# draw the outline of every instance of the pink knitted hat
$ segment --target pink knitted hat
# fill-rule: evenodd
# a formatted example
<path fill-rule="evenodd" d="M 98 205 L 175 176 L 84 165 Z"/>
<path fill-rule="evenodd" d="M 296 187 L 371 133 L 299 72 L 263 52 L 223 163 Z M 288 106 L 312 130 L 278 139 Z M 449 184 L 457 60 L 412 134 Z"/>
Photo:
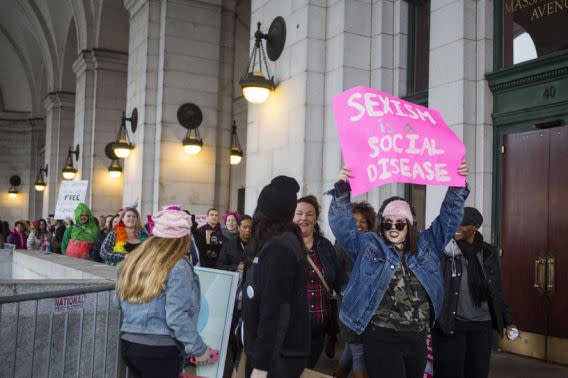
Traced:
<path fill-rule="evenodd" d="M 192 223 L 191 217 L 186 213 L 180 210 L 182 206 L 178 205 L 168 205 L 163 207 L 163 209 L 152 216 L 154 222 L 153 235 L 164 238 L 180 238 L 190 234 Z"/>
<path fill-rule="evenodd" d="M 240 219 L 240 215 L 235 211 L 227 211 L 222 217 L 224 222 L 226 223 L 227 219 L 230 215 L 233 215 L 238 222 Z"/>
<path fill-rule="evenodd" d="M 398 217 L 405 218 L 411 226 L 413 223 L 413 219 L 411 210 L 409 205 L 406 201 L 400 200 L 395 200 L 387 204 L 382 214 L 383 219 L 388 216 L 391 217 Z"/>

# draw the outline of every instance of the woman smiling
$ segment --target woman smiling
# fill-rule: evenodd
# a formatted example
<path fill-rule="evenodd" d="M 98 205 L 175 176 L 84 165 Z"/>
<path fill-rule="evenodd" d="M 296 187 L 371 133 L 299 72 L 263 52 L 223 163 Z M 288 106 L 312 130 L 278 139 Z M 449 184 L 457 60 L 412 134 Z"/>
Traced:
<path fill-rule="evenodd" d="M 100 255 L 106 264 L 112 265 L 116 265 L 123 260 L 126 254 L 132 251 L 142 243 L 148 236 L 147 232 L 141 224 L 139 215 L 137 210 L 133 208 L 127 208 L 122 213 L 121 220 L 107 236 L 100 249 Z"/>
<path fill-rule="evenodd" d="M 337 294 L 341 293 L 347 284 L 347 277 L 340 267 L 333 244 L 321 234 L 318 223 L 320 207 L 316 197 L 309 195 L 298 199 L 293 222 L 300 227 L 304 243 L 308 252 L 307 256 L 308 266 L 308 280 L 307 284 L 308 306 L 311 328 L 311 353 L 307 368 L 314 368 L 322 352 L 326 332 L 336 314 L 332 313 L 333 309 L 330 305 L 334 289 Z"/>

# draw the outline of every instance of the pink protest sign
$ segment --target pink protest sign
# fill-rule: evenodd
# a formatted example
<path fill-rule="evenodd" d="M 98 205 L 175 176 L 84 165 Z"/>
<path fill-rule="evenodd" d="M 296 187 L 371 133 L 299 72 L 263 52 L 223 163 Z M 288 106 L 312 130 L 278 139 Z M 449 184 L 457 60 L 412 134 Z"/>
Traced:
<path fill-rule="evenodd" d="M 362 194 L 380 185 L 397 182 L 432 185 L 454 186 L 465 187 L 465 178 L 457 173 L 459 166 L 464 159 L 466 150 L 462 142 L 445 123 L 438 111 L 412 103 L 371 88 L 360 86 L 349 89 L 334 97 L 333 106 L 339 138 L 346 167 L 351 169 L 353 177 L 350 181 L 353 195 Z"/>

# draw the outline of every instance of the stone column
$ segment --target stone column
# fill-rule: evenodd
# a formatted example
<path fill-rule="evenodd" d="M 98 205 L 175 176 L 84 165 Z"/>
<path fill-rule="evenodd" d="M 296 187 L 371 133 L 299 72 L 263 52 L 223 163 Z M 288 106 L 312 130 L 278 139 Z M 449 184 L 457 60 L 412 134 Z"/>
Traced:
<path fill-rule="evenodd" d="M 65 164 L 68 148 L 73 144 L 75 103 L 75 94 L 66 92 L 52 92 L 47 95 L 44 101 L 44 106 L 46 111 L 45 124 L 45 162 L 48 166 L 48 174 L 46 178 L 47 187 L 43 193 L 42 215 L 54 213 L 57 200 L 57 196 L 60 183 L 62 179 L 61 171 Z"/>
<path fill-rule="evenodd" d="M 375 1 L 343 0 L 298 2 L 294 1 L 259 1 L 252 1 L 251 35 L 258 20 L 262 22 L 266 30 L 274 17 L 279 15 L 285 18 L 288 31 L 286 46 L 282 55 L 273 66 L 279 85 L 265 104 L 249 106 L 249 117 L 247 163 L 247 184 L 246 207 L 248 212 L 254 210 L 259 192 L 268 181 L 277 174 L 285 174 L 295 177 L 301 184 L 303 194 L 314 194 L 322 200 L 322 209 L 327 209 L 329 198 L 322 195 L 324 190 L 331 188 L 343 163 L 336 130 L 332 106 L 333 97 L 345 90 L 358 85 L 370 86 L 398 95 L 404 94 L 406 67 L 407 4 L 401 0 L 383 0 Z M 403 185 L 388 185 L 355 199 L 371 201 L 375 206 L 381 197 L 402 193 Z M 327 214 L 325 210 L 321 215 L 321 221 L 325 225 Z"/>
<path fill-rule="evenodd" d="M 233 66 L 233 112 L 232 116 L 237 125 L 237 132 L 241 146 L 246 155 L 247 149 L 247 127 L 248 103 L 242 93 L 239 83 L 241 77 L 247 68 L 249 56 L 251 6 L 250 2 L 242 1 L 238 1 L 236 7 L 233 24 L 235 30 L 232 34 L 234 38 L 233 55 L 234 59 Z M 230 197 L 229 208 L 233 210 L 237 210 L 238 200 L 238 190 L 246 186 L 246 170 L 247 160 L 244 156 L 239 165 L 230 167 Z"/>
<path fill-rule="evenodd" d="M 225 1 L 222 7 L 219 1 L 181 1 L 127 0 L 125 5 L 130 14 L 130 31 L 127 103 L 128 108 L 138 107 L 141 129 L 135 133 L 136 148 L 126 162 L 124 201 L 128 202 L 137 198 L 141 199 L 141 210 L 144 215 L 154 212 L 161 205 L 174 202 L 179 203 L 193 212 L 204 213 L 210 206 L 218 206 L 222 212 L 228 205 L 228 155 L 231 121 L 231 87 L 227 85 L 227 79 L 231 73 L 232 63 L 230 51 L 233 42 L 223 40 L 232 34 L 232 24 L 225 25 L 222 21 L 222 9 L 230 15 L 223 18 L 228 23 L 233 7 L 233 1 Z M 179 106 L 187 102 L 196 104 L 203 111 L 203 121 L 199 129 L 204 142 L 203 150 L 196 156 L 190 156 L 184 153 L 181 141 L 185 136 L 186 130 L 179 125 L 176 114 Z"/>
<path fill-rule="evenodd" d="M 275 176 L 283 174 L 296 178 L 301 186 L 301 194 L 312 193 L 321 197 L 323 176 L 327 165 L 339 166 L 339 155 L 337 151 L 333 154 L 324 155 L 324 112 L 326 95 L 326 42 L 329 49 L 331 44 L 326 39 L 326 19 L 329 12 L 325 1 L 298 2 L 290 0 L 273 0 L 267 1 L 253 0 L 251 4 L 251 34 L 250 51 L 254 45 L 253 36 L 257 29 L 257 22 L 262 22 L 262 31 L 266 33 L 275 16 L 282 16 L 285 20 L 287 27 L 285 48 L 278 60 L 269 64 L 278 86 L 264 104 L 248 104 L 248 112 L 246 184 L 246 197 L 245 206 L 247 214 L 254 211 L 259 192 Z M 343 16 L 338 15 L 336 21 L 341 20 Z M 338 51 L 338 61 L 343 57 Z"/>
<path fill-rule="evenodd" d="M 0 159 L 0 210 L 1 220 L 10 222 L 10 227 L 13 228 L 15 221 L 28 218 L 30 205 L 30 179 L 32 168 L 30 165 L 30 157 L 33 153 L 32 148 L 31 137 L 32 133 L 29 118 L 20 114 L 15 114 L 11 118 L 9 113 L 6 119 L 0 119 L 0 132 L 2 136 L 0 139 L 0 149 L 3 159 Z M 19 192 L 15 198 L 10 198 L 8 191 L 10 187 L 9 178 L 14 175 L 21 177 L 21 185 L 16 188 Z"/>
<path fill-rule="evenodd" d="M 492 99 L 484 75 L 492 69 L 492 55 L 493 21 L 492 2 L 484 0 L 478 1 L 469 0 L 448 2 L 441 0 L 432 0 L 431 13 L 429 91 L 429 106 L 440 111 L 446 122 L 463 141 L 467 150 L 466 158 L 470 170 L 469 181 L 471 193 L 467 203 L 478 208 L 484 215 L 484 232 L 488 238 L 491 232 L 491 225 L 492 137 L 491 115 Z M 427 226 L 438 215 L 441 202 L 446 191 L 445 187 L 427 186 L 426 222 Z"/>
<path fill-rule="evenodd" d="M 35 190 L 35 183 L 40 167 L 45 167 L 44 161 L 46 134 L 45 119 L 29 119 L 30 127 L 30 147 L 31 151 L 29 163 L 30 163 L 29 182 L 29 198 L 28 219 L 37 219 L 41 217 L 45 217 L 49 214 L 43 212 L 42 201 L 43 203 L 43 193 Z"/>
<path fill-rule="evenodd" d="M 108 214 L 114 212 L 122 206 L 122 200 L 123 178 L 113 179 L 108 176 L 107 168 L 110 163 L 104 152 L 106 144 L 115 140 L 120 124 L 123 110 L 129 115 L 133 109 L 126 109 L 126 88 L 128 56 L 126 53 L 101 49 L 95 49 L 82 52 L 73 67 L 77 77 L 77 91 L 75 121 L 75 140 L 74 145 L 79 144 L 81 149 L 78 165 L 79 177 L 84 180 L 89 180 L 89 185 L 86 200 L 92 211 L 97 214 Z M 126 123 L 128 127 L 130 134 L 130 123 Z"/>

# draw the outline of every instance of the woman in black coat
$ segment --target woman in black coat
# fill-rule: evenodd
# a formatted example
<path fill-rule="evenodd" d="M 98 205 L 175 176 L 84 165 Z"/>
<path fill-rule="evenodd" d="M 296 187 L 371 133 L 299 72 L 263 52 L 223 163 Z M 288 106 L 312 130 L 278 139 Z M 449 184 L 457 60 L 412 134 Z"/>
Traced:
<path fill-rule="evenodd" d="M 244 345 L 247 357 L 246 376 L 254 378 L 268 377 L 275 378 L 297 378 L 303 373 L 310 350 L 310 329 L 306 296 L 307 270 L 303 243 L 299 228 L 292 221 L 296 204 L 296 194 L 300 188 L 296 180 L 285 176 L 278 176 L 265 186 L 259 196 L 257 206 L 253 218 L 253 234 L 250 244 L 250 257 L 245 274 L 243 293 Z"/>
<path fill-rule="evenodd" d="M 465 206 L 462 224 L 456 232 L 455 237 L 446 247 L 441 260 L 444 277 L 444 301 L 441 313 L 432 332 L 434 360 L 434 377 L 439 378 L 483 378 L 488 376 L 493 332 L 494 329 L 502 335 L 505 327 L 509 339 L 519 336 L 503 297 L 497 251 L 494 246 L 483 241 L 483 236 L 478 231 L 483 221 L 481 213 L 475 208 Z"/>

